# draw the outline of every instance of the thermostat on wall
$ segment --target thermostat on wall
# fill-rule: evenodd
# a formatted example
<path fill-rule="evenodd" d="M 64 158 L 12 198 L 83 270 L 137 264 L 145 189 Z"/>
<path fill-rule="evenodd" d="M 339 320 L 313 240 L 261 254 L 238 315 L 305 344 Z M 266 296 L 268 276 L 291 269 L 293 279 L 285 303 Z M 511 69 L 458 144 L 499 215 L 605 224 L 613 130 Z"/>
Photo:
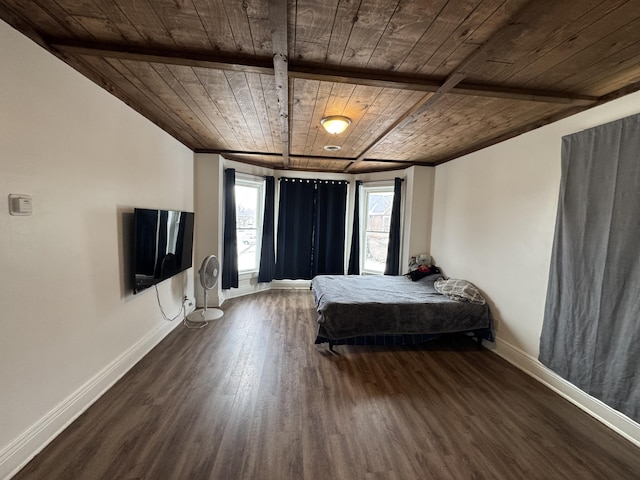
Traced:
<path fill-rule="evenodd" d="M 32 214 L 32 197 L 29 195 L 13 194 L 9 194 L 9 210 L 11 215 L 18 216 L 26 216 Z"/>

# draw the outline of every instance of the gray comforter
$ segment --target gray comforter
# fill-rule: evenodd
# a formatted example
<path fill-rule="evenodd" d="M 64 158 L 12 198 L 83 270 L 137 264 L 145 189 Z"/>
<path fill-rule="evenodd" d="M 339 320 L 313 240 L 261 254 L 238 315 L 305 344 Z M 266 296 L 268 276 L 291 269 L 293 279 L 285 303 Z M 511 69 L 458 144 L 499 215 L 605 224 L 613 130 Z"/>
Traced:
<path fill-rule="evenodd" d="M 389 276 L 377 275 L 367 276 L 321 275 L 314 278 L 310 284 L 316 299 L 319 327 L 319 335 L 334 340 L 366 335 L 409 334 L 431 334 L 469 331 L 483 329 L 491 327 L 491 316 L 488 306 L 453 300 L 435 290 L 433 283 L 441 275 L 431 275 L 415 282 L 404 276 Z"/>

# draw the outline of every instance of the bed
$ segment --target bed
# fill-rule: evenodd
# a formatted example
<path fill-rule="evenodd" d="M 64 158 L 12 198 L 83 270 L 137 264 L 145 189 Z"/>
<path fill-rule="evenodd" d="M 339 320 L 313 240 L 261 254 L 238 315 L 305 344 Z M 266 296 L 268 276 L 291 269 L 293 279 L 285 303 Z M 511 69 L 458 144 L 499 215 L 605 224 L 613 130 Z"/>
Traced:
<path fill-rule="evenodd" d="M 314 278 L 311 284 L 317 307 L 318 317 L 318 331 L 315 344 L 327 343 L 332 351 L 334 345 L 409 345 L 427 341 L 446 333 L 471 333 L 480 342 L 485 339 L 493 342 L 492 318 L 488 305 L 457 300 L 438 292 L 433 284 L 442 276 L 436 273 L 415 281 L 405 276 L 373 275 L 369 276 L 347 275 L 321 275 Z"/>

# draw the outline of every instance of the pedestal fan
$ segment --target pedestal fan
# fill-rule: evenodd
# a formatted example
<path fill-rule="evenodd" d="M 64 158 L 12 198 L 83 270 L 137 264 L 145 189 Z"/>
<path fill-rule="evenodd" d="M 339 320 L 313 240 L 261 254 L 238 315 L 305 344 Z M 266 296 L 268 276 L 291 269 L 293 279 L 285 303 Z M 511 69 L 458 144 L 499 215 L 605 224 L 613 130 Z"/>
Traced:
<path fill-rule="evenodd" d="M 191 322 L 205 322 L 218 319 L 222 317 L 224 313 L 222 310 L 215 308 L 208 308 L 207 301 L 207 292 L 216 286 L 218 279 L 220 266 L 217 257 L 214 255 L 209 255 L 204 259 L 198 272 L 201 286 L 204 288 L 204 307 L 193 312 L 186 318 Z"/>

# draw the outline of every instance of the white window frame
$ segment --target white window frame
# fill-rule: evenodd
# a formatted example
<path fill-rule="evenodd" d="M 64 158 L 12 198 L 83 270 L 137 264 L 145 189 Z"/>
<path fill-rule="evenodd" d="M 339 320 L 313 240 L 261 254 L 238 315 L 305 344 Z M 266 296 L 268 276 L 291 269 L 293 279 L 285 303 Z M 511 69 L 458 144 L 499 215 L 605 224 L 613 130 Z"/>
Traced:
<path fill-rule="evenodd" d="M 375 182 L 375 184 L 369 184 L 363 183 L 361 186 L 361 193 L 362 193 L 360 209 L 361 228 L 360 243 L 360 256 L 361 274 L 370 275 L 379 275 L 384 273 L 384 270 L 382 271 L 366 269 L 365 265 L 366 255 L 366 243 L 368 224 L 368 219 L 367 208 L 369 201 L 369 197 L 371 194 L 382 193 L 394 193 L 394 185 L 393 181 L 385 181 L 383 182 Z"/>
<path fill-rule="evenodd" d="M 254 188 L 258 190 L 257 194 L 256 219 L 256 264 L 255 268 L 241 270 L 240 266 L 238 271 L 239 275 L 253 274 L 258 272 L 260 263 L 260 251 L 263 227 L 264 211 L 264 179 L 251 175 L 239 173 L 236 174 L 235 186 L 240 186 Z M 238 231 L 236 226 L 236 232 Z"/>

